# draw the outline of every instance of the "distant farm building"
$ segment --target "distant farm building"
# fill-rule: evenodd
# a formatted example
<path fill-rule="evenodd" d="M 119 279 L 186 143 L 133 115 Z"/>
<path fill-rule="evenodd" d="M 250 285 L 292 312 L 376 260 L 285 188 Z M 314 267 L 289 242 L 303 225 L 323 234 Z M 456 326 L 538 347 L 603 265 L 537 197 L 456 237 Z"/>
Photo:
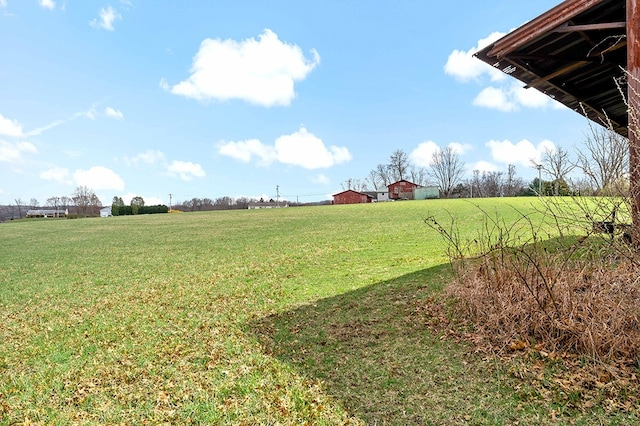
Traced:
<path fill-rule="evenodd" d="M 68 210 L 52 209 L 32 209 L 27 211 L 26 216 L 28 218 L 55 218 L 64 217 L 68 215 Z"/>
<path fill-rule="evenodd" d="M 418 187 L 414 188 L 414 199 L 416 200 L 435 199 L 439 198 L 440 192 L 438 186 L 427 186 L 425 187 Z"/>
<path fill-rule="evenodd" d="M 388 190 L 390 199 L 398 200 L 399 199 L 404 199 L 409 200 L 414 199 L 414 189 L 419 187 L 419 185 L 409 181 L 403 179 L 389 185 Z"/>
<path fill-rule="evenodd" d="M 389 201 L 389 195 L 388 191 L 363 191 L 362 193 L 371 197 L 372 197 L 372 201 L 377 202 Z"/>
<path fill-rule="evenodd" d="M 111 217 L 112 215 L 112 210 L 111 206 L 107 206 L 109 207 L 103 207 L 100 211 L 100 217 Z"/>
<path fill-rule="evenodd" d="M 279 208 L 288 207 L 288 202 L 284 201 L 280 202 L 253 202 L 248 204 L 248 209 L 264 209 Z"/>
<path fill-rule="evenodd" d="M 352 190 L 347 190 L 333 195 L 333 204 L 351 204 L 370 203 L 375 199 L 370 195 Z"/>

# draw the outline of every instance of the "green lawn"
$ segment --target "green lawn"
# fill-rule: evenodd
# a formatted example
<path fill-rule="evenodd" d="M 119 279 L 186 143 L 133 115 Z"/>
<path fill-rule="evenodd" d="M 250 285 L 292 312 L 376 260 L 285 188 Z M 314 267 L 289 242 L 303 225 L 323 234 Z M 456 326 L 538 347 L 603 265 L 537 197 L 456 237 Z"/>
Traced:
<path fill-rule="evenodd" d="M 46 424 L 398 424 L 554 424 L 553 417 L 578 424 L 618 423 L 635 419 L 632 414 L 599 409 L 582 413 L 540 403 L 537 393 L 498 362 L 474 353 L 472 348 L 434 333 L 430 306 L 451 277 L 441 237 L 422 222 L 426 216 L 434 214 L 447 222 L 449 213 L 457 217 L 461 231 L 472 233 L 484 216 L 473 204 L 462 200 L 433 200 L 374 204 L 63 220 L 36 220 L 0 223 L 0 424 L 39 422 Z M 534 212 L 535 198 L 478 200 L 486 212 L 495 212 L 508 223 L 517 220 L 519 213 L 509 205 L 516 202 L 519 212 Z"/>

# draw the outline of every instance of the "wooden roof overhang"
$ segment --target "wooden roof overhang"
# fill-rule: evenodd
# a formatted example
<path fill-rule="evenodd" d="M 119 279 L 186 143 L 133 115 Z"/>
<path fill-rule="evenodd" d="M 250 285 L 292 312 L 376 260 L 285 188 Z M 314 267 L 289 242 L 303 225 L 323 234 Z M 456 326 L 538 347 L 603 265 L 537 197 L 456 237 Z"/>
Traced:
<path fill-rule="evenodd" d="M 627 55 L 626 0 L 567 0 L 476 53 L 477 58 L 523 82 L 527 88 L 534 88 L 578 112 L 601 124 L 605 124 L 609 119 L 615 131 L 623 135 L 628 136 L 628 108 L 626 103 L 627 81 L 625 70 L 627 66 Z"/>
<path fill-rule="evenodd" d="M 616 132 L 629 138 L 629 174 L 632 215 L 631 239 L 640 250 L 640 0 L 565 0 L 557 6 L 476 53 L 476 57 L 525 83 L 527 88 L 535 88 L 574 110 L 605 126 L 611 125 Z"/>

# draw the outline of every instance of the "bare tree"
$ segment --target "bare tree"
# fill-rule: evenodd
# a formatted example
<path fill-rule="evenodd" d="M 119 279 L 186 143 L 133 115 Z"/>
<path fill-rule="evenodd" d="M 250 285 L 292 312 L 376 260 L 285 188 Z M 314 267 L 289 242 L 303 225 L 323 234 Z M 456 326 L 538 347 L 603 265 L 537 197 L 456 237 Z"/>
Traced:
<path fill-rule="evenodd" d="M 223 196 L 215 199 L 213 206 L 214 209 L 221 210 L 225 210 L 230 209 L 233 204 L 234 204 L 234 199 L 229 196 Z"/>
<path fill-rule="evenodd" d="M 554 149 L 546 148 L 542 156 L 540 167 L 550 177 L 554 184 L 554 195 L 558 197 L 560 183 L 567 180 L 567 176 L 576 166 L 576 164 L 572 162 L 569 156 L 569 152 L 561 147 Z M 535 162 L 534 166 L 538 166 Z"/>
<path fill-rule="evenodd" d="M 614 131 L 612 126 L 604 127 L 596 126 L 589 122 L 590 133 L 586 135 L 584 149 L 577 149 L 577 161 L 576 166 L 583 171 L 586 176 L 591 180 L 593 186 L 598 192 L 615 191 L 615 184 L 625 180 L 622 178 L 628 174 L 629 158 L 629 140 Z"/>
<path fill-rule="evenodd" d="M 483 172 L 481 178 L 480 185 L 482 189 L 482 192 L 485 197 L 498 197 L 503 195 L 504 185 L 505 187 L 505 181 L 503 172 L 492 171 L 490 172 Z"/>
<path fill-rule="evenodd" d="M 429 170 L 423 167 L 418 167 L 411 163 L 409 170 L 409 175 L 410 181 L 418 185 L 423 186 L 427 185 L 428 182 Z"/>
<path fill-rule="evenodd" d="M 407 153 L 403 150 L 397 149 L 391 154 L 387 168 L 389 176 L 393 181 L 397 181 L 408 178 L 408 172 L 410 165 L 409 157 Z"/>
<path fill-rule="evenodd" d="M 389 171 L 387 166 L 383 164 L 378 164 L 375 170 L 377 174 L 380 183 L 382 187 L 387 187 L 392 183 L 389 175 Z"/>
<path fill-rule="evenodd" d="M 366 182 L 376 191 L 383 186 L 383 185 L 379 176 L 375 168 L 369 172 L 369 174 L 365 179 Z"/>
<path fill-rule="evenodd" d="M 347 190 L 353 190 L 359 192 L 366 191 L 367 189 L 367 184 L 366 180 L 348 178 L 346 181 L 341 184 L 342 189 L 346 191 Z"/>
<path fill-rule="evenodd" d="M 60 197 L 54 196 L 53 197 L 49 197 L 46 201 L 46 205 L 50 207 L 52 207 L 57 210 L 59 208 L 61 201 Z"/>
<path fill-rule="evenodd" d="M 485 195 L 482 192 L 481 179 L 480 174 L 480 170 L 476 169 L 472 171 L 473 175 L 469 183 L 470 193 L 471 198 L 481 198 Z"/>
<path fill-rule="evenodd" d="M 202 210 L 207 211 L 212 210 L 214 209 L 215 201 L 210 198 L 209 198 L 206 197 L 201 200 L 201 206 Z"/>
<path fill-rule="evenodd" d="M 92 212 L 92 207 L 96 207 L 101 203 L 93 191 L 89 188 L 85 186 L 78 186 L 73 193 L 71 198 L 74 204 L 77 208 L 79 213 L 86 216 Z"/>
<path fill-rule="evenodd" d="M 430 175 L 439 187 L 441 192 L 448 198 L 451 196 L 453 190 L 457 184 L 461 182 L 462 177 L 464 170 L 464 163 L 457 152 L 450 146 L 443 149 L 439 149 L 433 153 Z"/>
<path fill-rule="evenodd" d="M 66 196 L 62 196 L 61 198 L 60 196 L 60 207 L 66 209 L 72 204 L 72 200 L 70 197 Z"/>
<path fill-rule="evenodd" d="M 19 198 L 18 198 L 14 200 L 16 204 L 16 206 L 18 210 L 18 218 L 22 219 L 22 207 L 24 204 L 24 202 Z"/>
<path fill-rule="evenodd" d="M 509 164 L 506 179 L 504 183 L 503 195 L 510 197 L 516 196 L 522 189 L 524 185 L 522 178 L 517 177 L 516 172 L 516 168 L 514 164 Z"/>

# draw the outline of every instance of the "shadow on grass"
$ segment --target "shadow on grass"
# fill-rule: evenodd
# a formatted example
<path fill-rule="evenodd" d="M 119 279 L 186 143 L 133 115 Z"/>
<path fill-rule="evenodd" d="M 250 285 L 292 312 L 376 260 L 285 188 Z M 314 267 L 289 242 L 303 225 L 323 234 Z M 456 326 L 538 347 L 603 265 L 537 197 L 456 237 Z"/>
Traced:
<path fill-rule="evenodd" d="M 325 390 L 348 410 L 370 424 L 418 424 L 509 423 L 516 420 L 513 399 L 502 395 L 501 380 L 491 361 L 484 361 L 469 348 L 438 336 L 431 325 L 438 322 L 438 310 L 429 309 L 440 296 L 442 288 L 452 277 L 449 265 L 440 265 L 330 298 L 262 319 L 250 326 L 267 353 L 291 365 L 301 374 L 321 381 Z"/>

